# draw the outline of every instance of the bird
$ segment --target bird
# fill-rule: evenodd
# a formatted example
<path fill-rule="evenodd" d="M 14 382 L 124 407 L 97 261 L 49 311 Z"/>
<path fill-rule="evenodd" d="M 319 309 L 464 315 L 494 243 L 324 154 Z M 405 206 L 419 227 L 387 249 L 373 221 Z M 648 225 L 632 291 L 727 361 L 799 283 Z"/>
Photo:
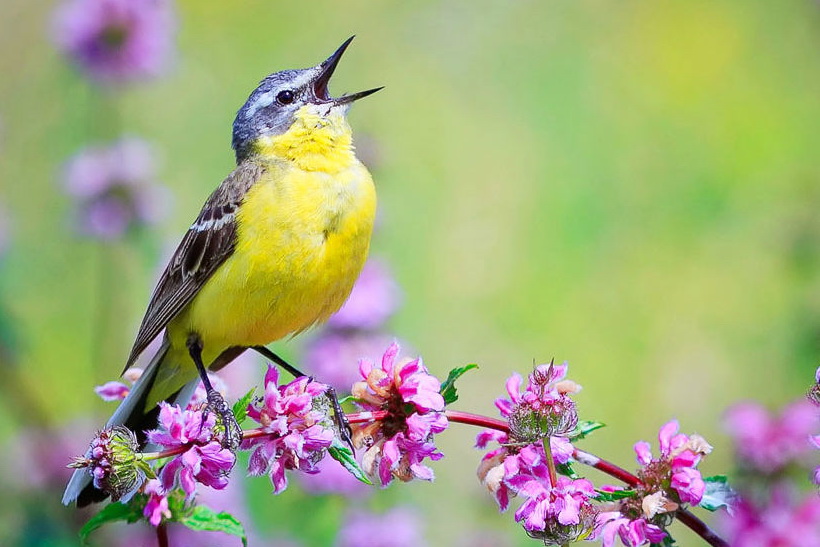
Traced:
<path fill-rule="evenodd" d="M 294 336 L 327 319 L 346 301 L 367 257 L 376 211 L 376 192 L 371 174 L 356 156 L 346 114 L 353 102 L 379 91 L 382 87 L 331 98 L 327 85 L 345 51 L 353 39 L 352 35 L 329 58 L 312 68 L 278 71 L 264 78 L 240 108 L 233 123 L 232 144 L 237 166 L 206 200 L 198 216 L 189 227 L 157 282 L 124 368 L 128 369 L 164 329 L 161 345 L 138 380 L 106 424 L 106 428 L 122 425 L 136 433 L 141 444 L 146 444 L 144 430 L 155 427 L 160 401 L 185 405 L 201 379 L 208 394 L 208 407 L 224 419 L 226 443 L 236 446 L 239 427 L 221 395 L 211 385 L 206 371 L 217 371 L 251 347 L 288 368 L 266 345 L 288 336 Z M 77 469 L 67 485 L 62 502 L 82 506 L 101 501 L 108 495 L 94 487 L 87 469 Z"/>

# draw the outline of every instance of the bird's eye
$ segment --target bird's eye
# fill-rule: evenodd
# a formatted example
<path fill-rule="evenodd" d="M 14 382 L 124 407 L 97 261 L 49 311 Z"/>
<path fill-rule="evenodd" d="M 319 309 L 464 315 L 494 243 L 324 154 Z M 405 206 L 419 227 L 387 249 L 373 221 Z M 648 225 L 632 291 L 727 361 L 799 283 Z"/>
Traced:
<path fill-rule="evenodd" d="M 294 93 L 290 90 L 283 90 L 278 93 L 276 97 L 277 102 L 284 105 L 292 103 L 294 100 Z"/>

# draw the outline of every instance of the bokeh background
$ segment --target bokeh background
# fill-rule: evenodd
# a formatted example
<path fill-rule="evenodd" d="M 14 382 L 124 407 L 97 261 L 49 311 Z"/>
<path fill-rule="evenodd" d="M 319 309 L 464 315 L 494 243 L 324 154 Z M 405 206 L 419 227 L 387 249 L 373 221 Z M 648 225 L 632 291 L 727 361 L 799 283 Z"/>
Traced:
<path fill-rule="evenodd" d="M 727 470 L 731 455 L 719 420 L 726 406 L 748 397 L 775 406 L 804 393 L 820 356 L 820 164 L 818 157 L 820 106 L 820 5 L 814 1 L 478 1 L 365 2 L 177 1 L 176 56 L 166 76 L 110 94 L 91 84 L 55 50 L 50 34 L 54 2 L 3 0 L 0 7 L 0 192 L 6 242 L 0 265 L 4 345 L 0 433 L 5 458 L 0 481 L 0 543 L 7 545 L 74 545 L 81 517 L 59 505 L 60 464 L 46 460 L 83 451 L 88 435 L 113 409 L 94 395 L 92 387 L 117 377 L 162 262 L 210 192 L 234 166 L 229 132 L 234 114 L 261 77 L 276 70 L 314 65 L 351 34 L 358 35 L 330 86 L 337 93 L 384 85 L 387 89 L 355 106 L 350 116 L 358 144 L 377 181 L 381 222 L 372 251 L 389 264 L 405 297 L 389 328 L 439 376 L 455 365 L 476 362 L 482 367 L 462 380 L 458 408 L 491 414 L 507 376 L 553 358 L 570 361 L 570 376 L 585 387 L 578 400 L 583 417 L 608 423 L 583 446 L 630 467 L 634 440 L 653 440 L 659 425 L 676 416 L 685 431 L 702 433 L 717 449 L 703 465 L 705 475 Z M 298 545 L 328 545 L 349 508 L 413 507 L 429 545 L 531 545 L 510 515 L 499 515 L 473 474 L 481 453 L 472 448 L 474 431 L 454 425 L 438 440 L 446 458 L 435 464 L 436 482 L 392 486 L 367 498 L 311 497 L 297 489 L 275 498 L 266 479 L 251 479 L 241 493 L 257 534 Z M 174 197 L 166 219 L 118 242 L 104 243 L 78 234 L 72 225 L 73 203 L 60 182 L 66 163 L 82 146 L 116 137 L 122 132 L 149 140 L 159 155 L 158 177 Z M 303 342 L 298 339 L 275 346 L 298 362 Z M 681 545 L 695 544 L 691 536 L 677 530 Z M 31 439 L 38 426 L 51 433 Z"/>

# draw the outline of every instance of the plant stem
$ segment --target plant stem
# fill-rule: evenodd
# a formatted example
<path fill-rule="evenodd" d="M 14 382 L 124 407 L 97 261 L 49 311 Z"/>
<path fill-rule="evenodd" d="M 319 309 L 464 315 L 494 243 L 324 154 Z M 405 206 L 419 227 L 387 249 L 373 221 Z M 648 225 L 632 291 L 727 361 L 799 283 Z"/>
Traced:
<path fill-rule="evenodd" d="M 677 509 L 676 514 L 677 519 L 696 533 L 713 547 L 729 547 L 728 543 L 717 535 L 709 526 L 698 517 L 686 509 Z"/>
<path fill-rule="evenodd" d="M 542 439 L 542 443 L 545 453 L 545 457 L 548 469 L 551 486 L 554 489 L 557 485 L 557 473 L 551 449 L 550 438 L 546 437 L 547 438 Z"/>
<path fill-rule="evenodd" d="M 156 531 L 158 543 L 158 547 L 169 547 L 169 541 L 167 529 L 167 523 L 162 522 L 156 527 Z"/>

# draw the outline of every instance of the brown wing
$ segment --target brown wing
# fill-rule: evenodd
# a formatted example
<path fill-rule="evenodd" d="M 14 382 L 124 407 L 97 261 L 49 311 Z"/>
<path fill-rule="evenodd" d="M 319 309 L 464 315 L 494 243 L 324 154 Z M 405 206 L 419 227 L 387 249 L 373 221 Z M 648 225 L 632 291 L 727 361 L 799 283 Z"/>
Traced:
<path fill-rule="evenodd" d="M 236 240 L 236 223 L 235 214 L 246 193 L 260 177 L 266 168 L 252 161 L 245 161 L 236 168 L 208 198 L 196 220 L 188 230 L 165 269 L 153 293 L 126 365 L 126 370 L 171 320 L 187 306 L 213 273 L 233 252 Z"/>

